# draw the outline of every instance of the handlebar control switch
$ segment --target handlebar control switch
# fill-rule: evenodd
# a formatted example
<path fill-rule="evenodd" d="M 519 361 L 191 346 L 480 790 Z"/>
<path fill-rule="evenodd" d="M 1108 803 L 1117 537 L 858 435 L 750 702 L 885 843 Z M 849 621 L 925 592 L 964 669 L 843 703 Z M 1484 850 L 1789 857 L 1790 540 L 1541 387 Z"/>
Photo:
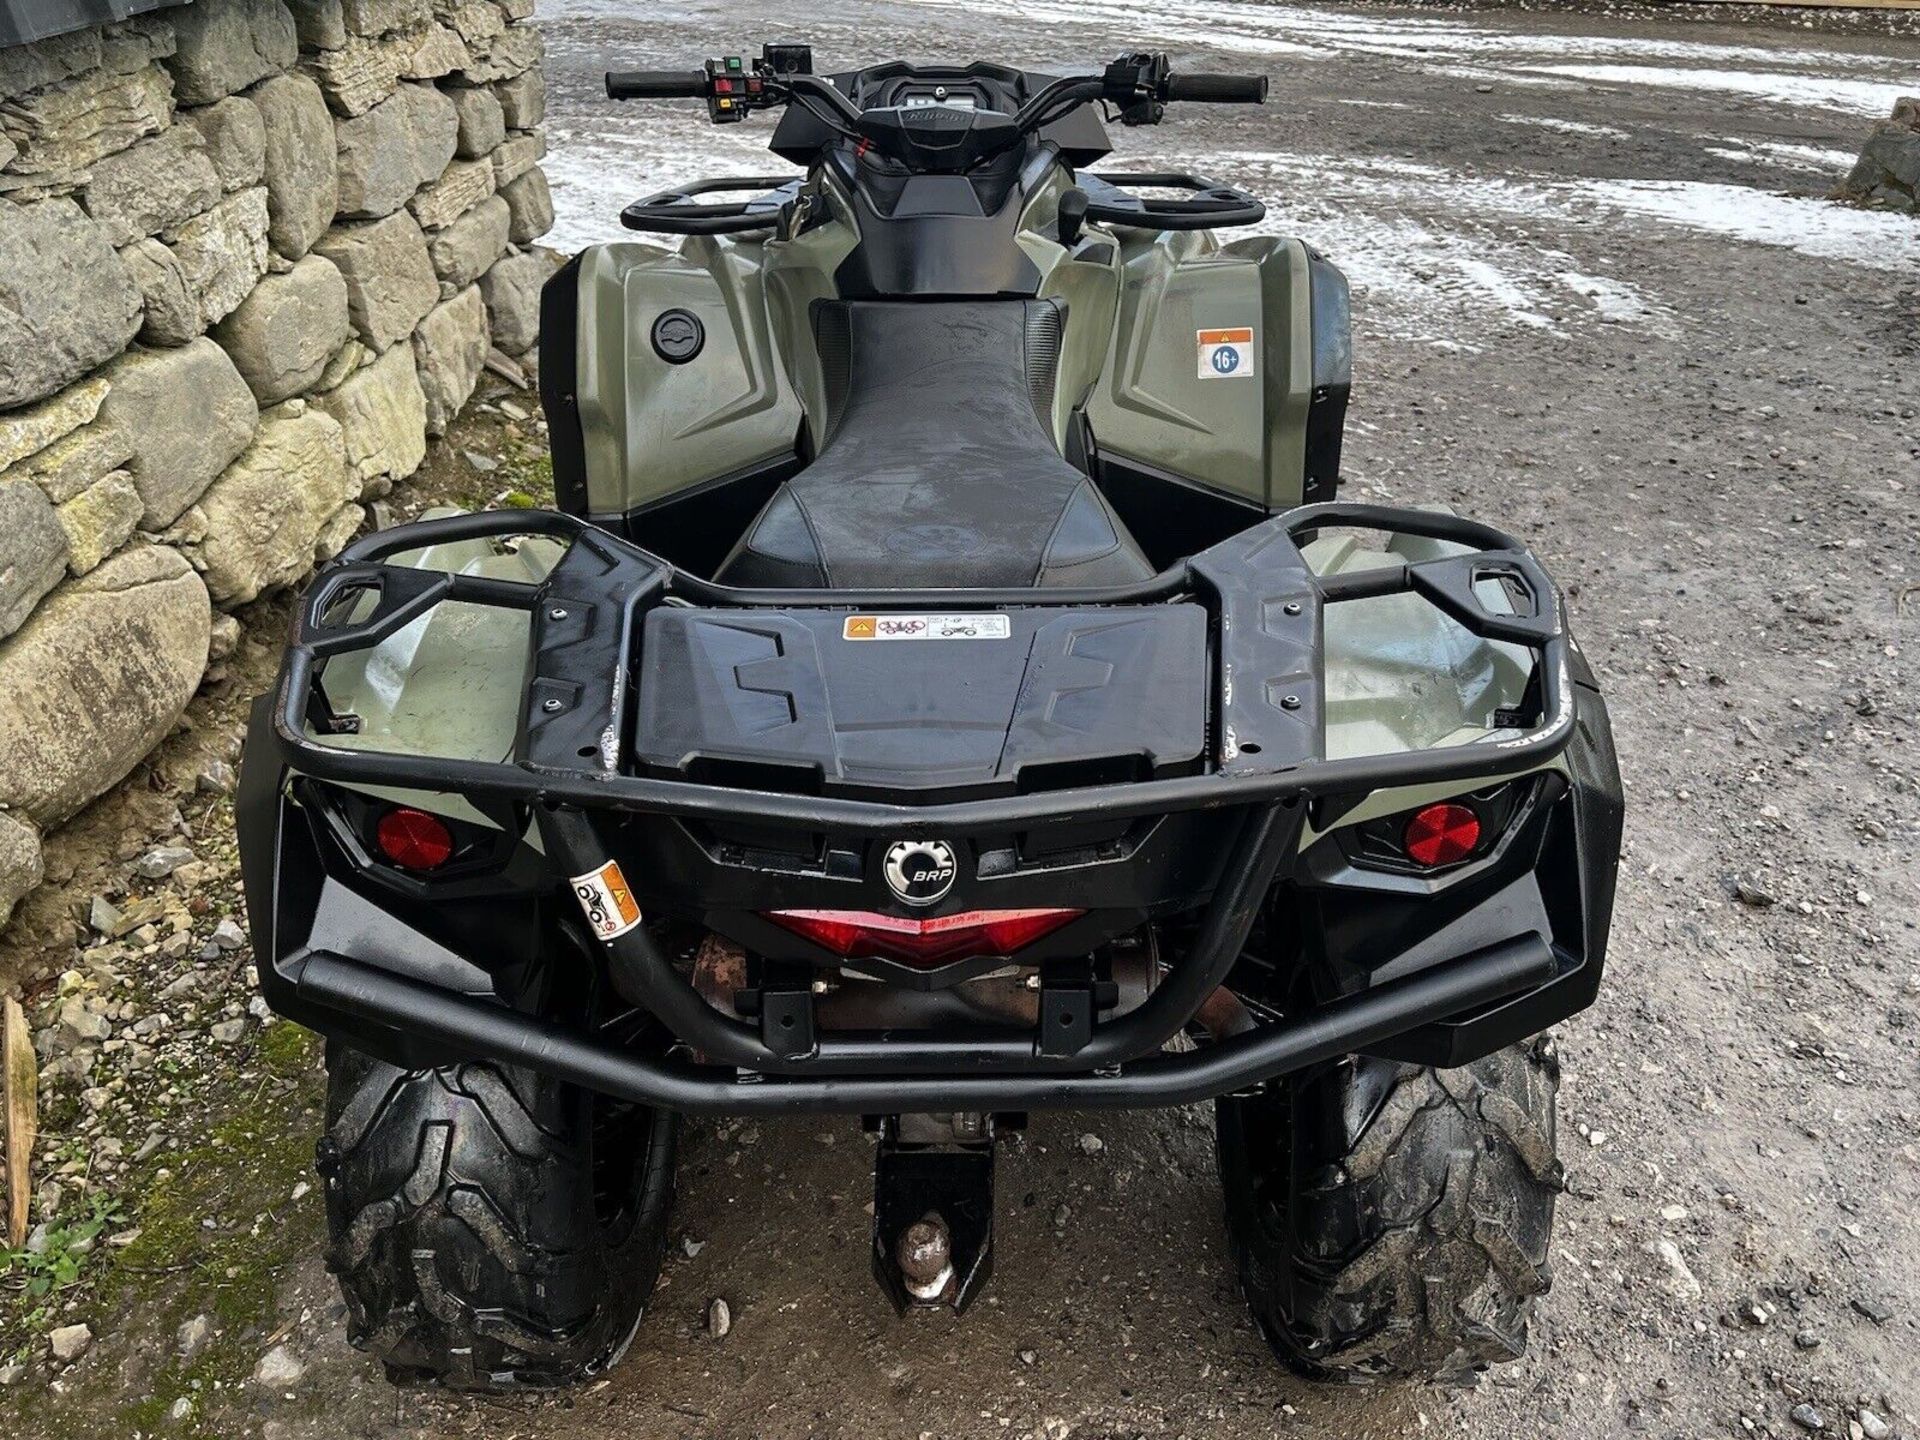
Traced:
<path fill-rule="evenodd" d="M 1142 52 L 1119 57 L 1109 64 L 1104 72 L 1105 98 L 1118 108 L 1122 123 L 1130 127 L 1157 124 L 1164 115 L 1167 85 L 1170 73 L 1169 59 L 1165 54 Z"/>
<path fill-rule="evenodd" d="M 754 61 L 736 55 L 709 59 L 704 65 L 710 119 L 715 123 L 738 123 L 750 112 L 781 103 L 785 97 L 778 85 L 783 76 L 810 73 L 811 55 L 809 46 L 765 46 L 762 57 Z"/>
<path fill-rule="evenodd" d="M 744 58 L 739 56 L 710 58 L 705 65 L 708 81 L 708 102 L 710 118 L 715 124 L 736 123 L 744 119 L 750 106 L 749 81 L 758 89 L 760 79 L 748 70 Z"/>

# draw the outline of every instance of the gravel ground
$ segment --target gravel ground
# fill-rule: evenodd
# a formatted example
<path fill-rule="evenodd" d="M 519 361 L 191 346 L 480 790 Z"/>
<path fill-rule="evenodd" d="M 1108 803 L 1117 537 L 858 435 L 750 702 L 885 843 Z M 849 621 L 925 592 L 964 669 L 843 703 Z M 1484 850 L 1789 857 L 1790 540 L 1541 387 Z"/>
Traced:
<path fill-rule="evenodd" d="M 1570 594 L 1584 643 L 1610 693 L 1632 807 L 1609 979 L 1596 1008 L 1563 1027 L 1562 1151 L 1572 1176 L 1531 1356 L 1470 1391 L 1316 1389 L 1280 1372 L 1247 1322 L 1226 1261 L 1206 1113 L 1040 1117 L 1001 1154 L 998 1274 L 972 1314 L 896 1319 L 867 1275 L 868 1146 L 851 1121 L 695 1125 L 686 1144 L 675 1253 L 635 1345 L 609 1378 L 565 1397 L 476 1403 L 387 1387 L 347 1346 L 317 1252 L 316 1199 L 248 1190 L 248 1141 L 192 1153 L 178 1173 L 240 1190 L 142 1291 L 103 1278 L 40 1320 L 97 1329 L 93 1350 L 62 1374 L 37 1338 L 14 1382 L 17 1433 L 320 1436 L 1347 1436 L 1920 1435 L 1920 1032 L 1919 695 L 1909 658 L 1920 608 L 1920 225 L 1824 202 L 1869 127 L 1920 72 L 1912 38 L 1666 20 L 1638 11 L 1524 13 L 1216 3 L 844 4 L 829 18 L 778 0 L 745 17 L 722 5 L 546 0 L 558 244 L 611 237 L 619 200 L 698 173 L 765 171 L 755 126 L 712 132 L 682 111 L 599 102 L 596 73 L 802 36 L 829 66 L 902 54 L 1046 62 L 1162 45 L 1196 68 L 1268 70 L 1276 86 L 1264 110 L 1201 110 L 1121 140 L 1122 161 L 1200 167 L 1273 197 L 1273 227 L 1302 232 L 1355 276 L 1358 365 L 1348 493 L 1399 502 L 1445 501 L 1530 537 Z M 313 1056 L 252 1019 L 197 1083 L 246 1073 L 262 1143 L 297 1149 L 312 1140 Z M 100 882 L 85 846 L 111 842 L 135 867 L 169 792 L 229 735 L 235 711 L 216 694 L 151 793 L 109 801 L 64 845 L 72 904 Z M 239 977 L 243 964 L 195 957 L 232 895 L 231 844 L 218 798 L 184 806 L 199 886 L 156 882 L 183 903 L 211 894 L 178 957 L 133 948 L 158 983 L 131 982 L 114 1022 L 142 1013 L 175 966 Z M 45 974 L 77 965 L 51 902 L 39 899 L 0 955 L 0 973 Z M 220 1365 L 180 1359 L 174 1327 L 205 1313 Z M 242 645 L 229 691 L 264 682 L 271 645 Z M 176 1112 L 165 1131 L 184 1156 L 198 1122 Z M 731 1333 L 706 1331 L 713 1298 L 728 1300 Z M 237 987 L 206 1000 L 208 1015 L 245 1004 Z M 130 1191 L 172 1152 L 125 1169 Z M 251 1232 L 280 1248 L 219 1250 Z"/>

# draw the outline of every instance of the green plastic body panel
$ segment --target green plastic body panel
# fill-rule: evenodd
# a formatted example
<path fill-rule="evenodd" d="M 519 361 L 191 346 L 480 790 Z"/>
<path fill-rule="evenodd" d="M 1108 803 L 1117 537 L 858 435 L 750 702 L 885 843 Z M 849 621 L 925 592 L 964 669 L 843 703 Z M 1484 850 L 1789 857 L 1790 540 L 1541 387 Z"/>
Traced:
<path fill-rule="evenodd" d="M 834 274 L 857 245 L 858 236 L 847 217 L 849 202 L 843 193 L 823 177 L 809 193 L 809 205 L 824 205 L 835 218 L 790 239 L 739 242 L 763 250 L 769 326 L 783 357 L 789 384 L 799 398 L 816 446 L 824 439 L 827 405 L 822 367 L 814 339 L 812 315 L 814 302 L 836 298 Z"/>
<path fill-rule="evenodd" d="M 358 718 L 355 732 L 312 736 L 338 747 L 495 762 L 512 760 L 530 654 L 530 620 L 526 613 L 496 606 L 451 602 L 439 604 L 372 649 L 347 652 L 327 662 L 324 679 L 330 706 Z M 396 555 L 392 562 L 427 569 L 525 583 L 542 581 L 563 550 L 551 540 L 526 536 L 516 540 L 465 540 Z M 388 787 L 355 787 L 398 803 L 435 811 L 472 824 L 493 826 L 494 821 L 457 793 L 400 790 Z M 433 519 L 461 512 L 446 508 L 429 510 L 420 518 Z"/>
<path fill-rule="evenodd" d="M 1015 239 L 1041 275 L 1038 295 L 1063 302 L 1066 318 L 1052 420 L 1056 441 L 1064 445 L 1076 409 L 1085 409 L 1101 452 L 1182 477 L 1273 512 L 1302 500 L 1307 413 L 1312 391 L 1312 328 L 1307 249 L 1297 240 L 1255 236 L 1222 245 L 1210 232 L 1156 233 L 1089 226 L 1071 252 L 1053 238 L 1064 171 L 1030 198 Z M 811 322 L 815 302 L 835 298 L 835 275 L 857 242 L 848 199 L 829 175 L 818 173 L 804 195 L 828 217 L 793 236 L 689 237 L 674 248 L 635 243 L 607 244 L 584 251 L 579 272 L 578 389 L 590 514 L 623 515 L 713 481 L 792 457 L 803 426 L 820 443 L 827 401 Z M 1251 329 L 1255 358 L 1251 375 L 1201 377 L 1197 332 L 1210 329 Z M 691 311 L 706 329 L 705 347 L 690 363 L 672 365 L 655 354 L 649 334 L 656 318 L 670 308 Z"/>
<path fill-rule="evenodd" d="M 1110 362 L 1087 410 L 1102 452 L 1181 476 L 1275 512 L 1301 502 L 1305 462 L 1306 420 L 1312 389 L 1312 339 L 1307 250 L 1300 241 L 1256 236 L 1221 246 L 1206 232 L 1169 233 L 1140 238 L 1131 231 L 1124 250 L 1124 284 Z M 1201 371 L 1199 337 L 1202 331 L 1252 329 L 1253 369 L 1225 377 Z"/>
<path fill-rule="evenodd" d="M 674 250 L 631 242 L 591 247 L 582 256 L 579 274 L 578 395 L 590 513 L 621 514 L 698 485 L 792 455 L 803 414 L 768 321 L 764 287 L 764 247 L 695 236 Z M 691 363 L 671 364 L 655 352 L 650 333 L 659 314 L 675 308 L 693 313 L 705 330 L 705 344 Z"/>

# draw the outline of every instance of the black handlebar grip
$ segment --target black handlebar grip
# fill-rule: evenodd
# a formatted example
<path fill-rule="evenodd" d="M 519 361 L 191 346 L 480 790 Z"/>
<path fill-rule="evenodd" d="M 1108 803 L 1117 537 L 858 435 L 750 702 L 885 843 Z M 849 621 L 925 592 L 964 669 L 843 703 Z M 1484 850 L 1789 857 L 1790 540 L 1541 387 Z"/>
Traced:
<path fill-rule="evenodd" d="M 687 71 L 608 71 L 605 76 L 606 92 L 611 99 L 678 98 L 705 99 L 708 95 L 708 77 L 703 70 Z"/>
<path fill-rule="evenodd" d="M 1269 87 L 1266 76 L 1246 76 L 1222 74 L 1174 74 L 1168 78 L 1166 99 L 1179 102 L 1260 104 L 1264 102 Z"/>

